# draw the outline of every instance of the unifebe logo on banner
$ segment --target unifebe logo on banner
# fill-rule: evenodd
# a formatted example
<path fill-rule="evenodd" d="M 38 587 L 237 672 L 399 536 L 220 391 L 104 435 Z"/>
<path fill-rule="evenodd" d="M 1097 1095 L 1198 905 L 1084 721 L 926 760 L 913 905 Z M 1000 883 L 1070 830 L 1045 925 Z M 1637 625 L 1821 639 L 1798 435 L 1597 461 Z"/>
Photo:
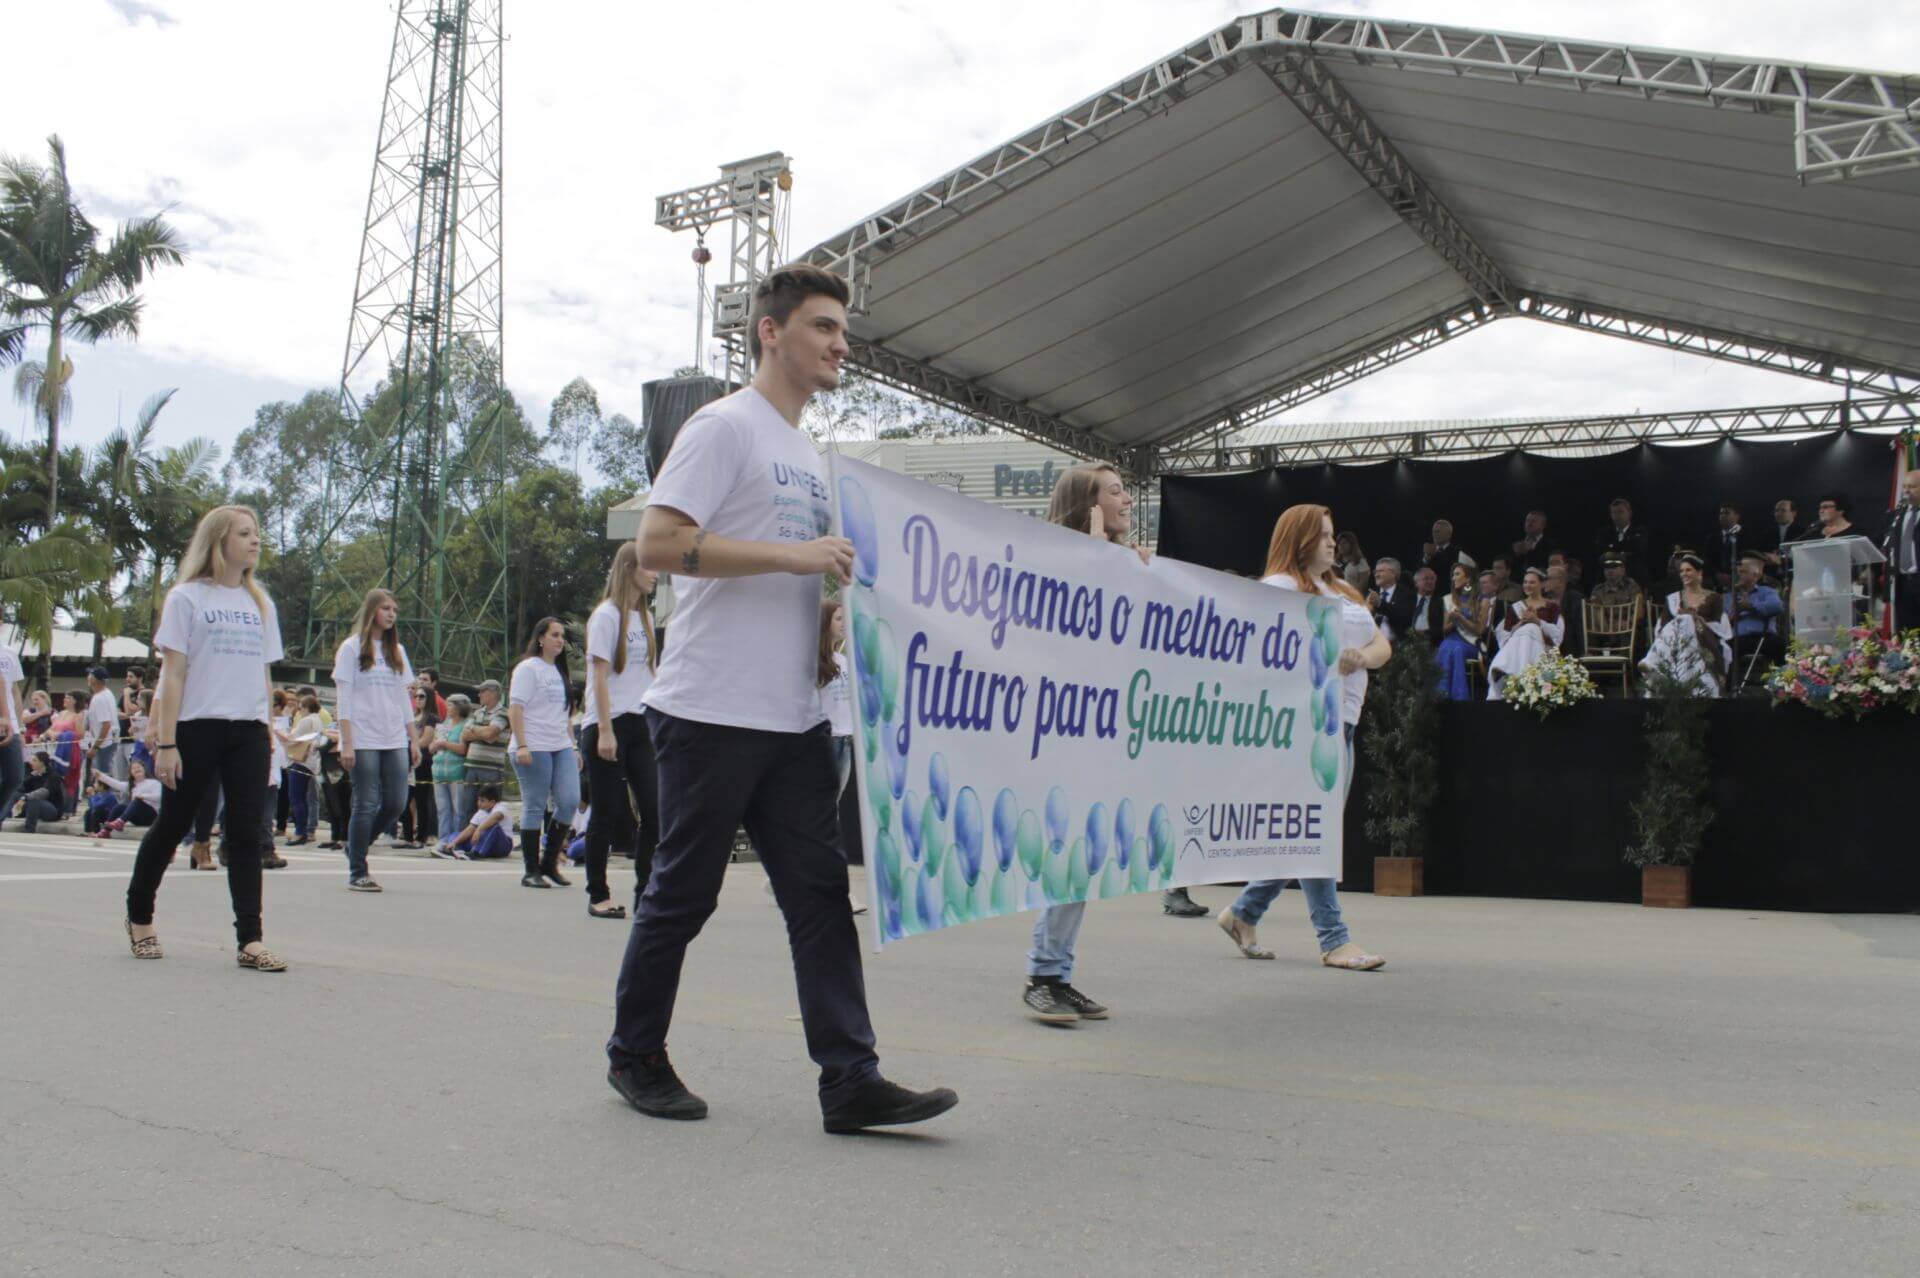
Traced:
<path fill-rule="evenodd" d="M 1345 751 L 1339 725 L 1338 610 L 1329 602 L 1167 560 L 1145 564 L 1130 550 L 834 455 L 838 527 L 855 544 L 854 581 L 845 591 L 856 699 L 856 773 L 874 900 L 875 943 L 1032 908 L 1225 879 L 1338 877 Z"/>

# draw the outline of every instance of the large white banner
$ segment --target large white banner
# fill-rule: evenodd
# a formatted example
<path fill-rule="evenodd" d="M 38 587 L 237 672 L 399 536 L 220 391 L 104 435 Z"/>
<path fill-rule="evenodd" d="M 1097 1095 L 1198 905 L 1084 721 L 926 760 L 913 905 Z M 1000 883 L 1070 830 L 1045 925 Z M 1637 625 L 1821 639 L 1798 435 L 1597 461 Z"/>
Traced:
<path fill-rule="evenodd" d="M 1215 881 L 1339 876 L 1346 755 L 1339 719 L 1338 609 L 1329 602 L 1173 561 L 1145 563 L 1131 550 L 835 455 L 838 528 L 855 546 L 854 582 L 845 591 L 855 687 L 855 754 L 877 946 L 928 930 L 1049 905 Z"/>

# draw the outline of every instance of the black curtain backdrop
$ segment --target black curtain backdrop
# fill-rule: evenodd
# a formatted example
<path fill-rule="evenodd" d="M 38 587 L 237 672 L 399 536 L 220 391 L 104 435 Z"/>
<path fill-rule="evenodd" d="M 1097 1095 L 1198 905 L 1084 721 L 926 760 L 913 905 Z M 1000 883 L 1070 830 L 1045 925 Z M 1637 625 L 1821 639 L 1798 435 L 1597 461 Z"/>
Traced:
<path fill-rule="evenodd" d="M 1891 491 L 1892 437 L 1838 432 L 1797 442 L 1723 440 L 1701 445 L 1642 445 L 1608 456 L 1576 459 L 1538 456 L 1518 451 L 1473 461 L 1405 460 L 1365 465 L 1321 465 L 1220 476 L 1164 476 L 1158 552 L 1180 560 L 1250 575 L 1259 574 L 1274 521 L 1286 507 L 1307 502 L 1331 507 L 1337 530 L 1357 532 L 1369 560 L 1393 555 L 1412 573 L 1436 517 L 1453 520 L 1455 538 L 1483 567 L 1523 535 L 1524 515 L 1535 508 L 1548 515 L 1548 535 L 1582 560 L 1586 585 L 1600 579 L 1595 540 L 1608 523 L 1608 502 L 1617 495 L 1634 502 L 1636 524 L 1646 530 L 1650 573 L 1658 579 L 1676 542 L 1703 548 L 1717 529 L 1717 505 L 1729 499 L 1741 507 L 1745 531 L 1770 539 L 1773 502 L 1793 497 L 1803 521 L 1811 521 L 1820 495 L 1837 490 L 1850 496 L 1855 524 L 1877 536 Z"/>

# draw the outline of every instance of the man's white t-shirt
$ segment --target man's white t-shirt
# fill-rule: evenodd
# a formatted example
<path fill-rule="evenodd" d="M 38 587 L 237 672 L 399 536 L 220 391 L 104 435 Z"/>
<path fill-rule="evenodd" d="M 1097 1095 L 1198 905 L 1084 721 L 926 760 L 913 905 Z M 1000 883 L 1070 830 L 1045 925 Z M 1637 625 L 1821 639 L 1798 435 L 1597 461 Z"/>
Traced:
<path fill-rule="evenodd" d="M 816 682 L 822 578 L 779 573 L 733 578 L 676 578 L 677 604 L 659 667 L 645 704 L 672 716 L 700 722 L 787 733 L 810 730 L 825 718 Z M 649 504 L 681 512 L 713 535 L 751 541 L 800 544 L 831 532 L 830 495 L 821 460 L 804 434 L 788 423 L 763 395 L 749 387 L 703 408 L 683 426 L 651 491 Z"/>
<path fill-rule="evenodd" d="M 400 648 L 400 668 L 397 672 L 388 666 L 384 642 L 374 642 L 372 667 L 360 669 L 360 636 L 356 633 L 343 640 L 337 651 L 333 674 L 337 695 L 335 720 L 351 723 L 351 746 L 356 750 L 407 748 L 409 743 L 408 726 L 414 715 L 408 688 L 414 676 L 405 648 Z"/>
<path fill-rule="evenodd" d="M 834 656 L 836 667 L 836 675 L 820 692 L 824 710 L 827 715 L 832 735 L 839 737 L 851 736 L 853 732 L 853 717 L 850 675 L 848 657 L 843 653 L 836 652 Z"/>
<path fill-rule="evenodd" d="M 476 808 L 468 823 L 473 828 L 475 839 L 488 828 L 502 821 L 507 815 L 505 804 L 496 802 L 492 808 L 486 809 Z"/>
<path fill-rule="evenodd" d="M 521 706 L 525 740 L 515 733 L 510 736 L 509 751 L 517 751 L 523 743 L 531 752 L 551 752 L 571 749 L 572 742 L 568 727 L 568 687 L 556 664 L 534 657 L 527 657 L 514 668 L 509 684 L 509 705 Z"/>
<path fill-rule="evenodd" d="M 178 722 L 203 719 L 268 722 L 271 715 L 265 668 L 284 656 L 277 611 L 270 598 L 263 613 L 245 587 L 226 587 L 205 578 L 175 585 L 167 594 L 153 647 L 182 653 L 187 659 L 187 675 L 180 701 Z"/>
<path fill-rule="evenodd" d="M 19 701 L 19 685 L 24 681 L 24 670 L 18 655 L 8 646 L 0 645 L 0 680 L 5 686 L 4 696 L 12 730 L 16 735 L 22 732 Z"/>
<path fill-rule="evenodd" d="M 612 668 L 619 631 L 618 608 L 610 599 L 600 603 L 590 615 L 587 625 L 586 644 L 588 674 L 583 721 L 590 726 L 598 723 L 598 709 L 592 663 L 594 658 L 602 658 L 609 664 L 606 679 L 610 720 L 626 714 L 639 714 L 644 708 L 644 697 L 653 680 L 653 673 L 647 663 L 646 620 L 640 608 L 628 613 L 626 666 L 622 672 L 615 673 Z"/>
<path fill-rule="evenodd" d="M 1339 635 L 1341 648 L 1365 648 L 1377 633 L 1375 620 L 1364 604 L 1353 601 L 1324 582 L 1318 582 L 1318 593 L 1338 600 L 1341 611 Z M 1368 671 L 1363 668 L 1342 676 L 1342 724 L 1357 725 L 1360 720 L 1368 684 Z M 1293 590 L 1301 589 L 1292 574 L 1280 573 L 1263 578 L 1263 583 Z"/>
<path fill-rule="evenodd" d="M 114 744 L 118 735 L 118 702 L 110 690 L 103 688 L 91 696 L 85 716 L 87 740 L 98 745 Z"/>

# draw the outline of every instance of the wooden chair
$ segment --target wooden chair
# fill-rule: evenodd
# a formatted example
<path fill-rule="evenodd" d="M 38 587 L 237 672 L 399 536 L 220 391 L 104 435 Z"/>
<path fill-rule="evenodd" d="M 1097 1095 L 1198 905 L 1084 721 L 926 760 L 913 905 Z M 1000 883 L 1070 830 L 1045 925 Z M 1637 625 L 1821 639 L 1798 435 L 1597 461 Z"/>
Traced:
<path fill-rule="evenodd" d="M 1622 681 L 1623 695 L 1631 692 L 1637 638 L 1641 623 L 1642 597 L 1635 597 L 1631 602 L 1616 604 L 1585 603 L 1583 612 L 1585 627 L 1584 650 L 1578 659 L 1596 677 L 1617 673 Z"/>

